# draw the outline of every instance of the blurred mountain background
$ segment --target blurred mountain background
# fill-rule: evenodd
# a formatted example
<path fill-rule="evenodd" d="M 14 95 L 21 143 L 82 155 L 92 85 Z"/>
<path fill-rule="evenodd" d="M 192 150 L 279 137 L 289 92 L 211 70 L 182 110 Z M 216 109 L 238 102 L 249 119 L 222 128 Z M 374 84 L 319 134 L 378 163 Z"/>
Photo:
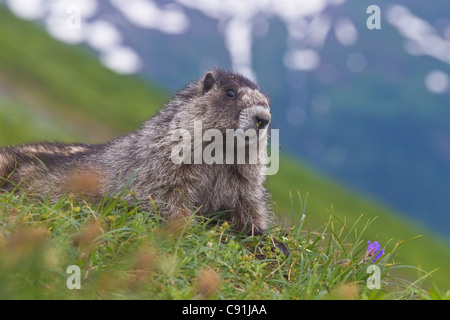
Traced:
<path fill-rule="evenodd" d="M 169 92 L 180 88 L 210 68 L 218 67 L 232 69 L 253 78 L 272 97 L 273 127 L 279 129 L 282 148 L 280 172 L 268 180 L 276 212 L 289 217 L 294 202 L 297 216 L 304 211 L 298 204 L 297 190 L 303 198 L 309 193 L 305 213 L 314 225 L 322 225 L 332 211 L 352 225 L 364 213 L 366 218 L 378 217 L 366 235 L 381 242 L 405 240 L 420 234 L 425 237 L 400 251 L 399 260 L 431 271 L 436 267 L 441 268 L 434 276 L 439 285 L 449 288 L 450 252 L 448 241 L 450 234 L 450 69 L 450 2 L 438 0 L 432 6 L 421 1 L 397 1 L 291 0 L 229 1 L 201 0 L 154 1 L 146 0 L 53 0 L 2 0 L 0 4 L 0 146 L 45 140 L 101 142 L 132 130 L 154 113 L 169 99 Z M 366 23 L 371 15 L 366 9 L 373 4 L 379 5 L 381 13 L 381 29 L 369 29 Z"/>

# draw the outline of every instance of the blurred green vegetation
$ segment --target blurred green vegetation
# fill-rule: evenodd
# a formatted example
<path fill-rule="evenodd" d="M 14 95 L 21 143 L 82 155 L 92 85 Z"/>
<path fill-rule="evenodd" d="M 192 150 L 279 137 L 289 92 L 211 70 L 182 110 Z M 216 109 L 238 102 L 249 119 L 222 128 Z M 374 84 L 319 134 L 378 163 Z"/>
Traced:
<path fill-rule="evenodd" d="M 117 75 L 101 66 L 87 48 L 66 45 L 51 39 L 45 32 L 35 25 L 19 20 L 0 7 L 0 100 L 0 145 L 15 144 L 46 139 L 66 141 L 100 142 L 135 129 L 145 119 L 155 113 L 168 98 L 167 94 L 156 85 L 145 82 L 135 77 Z M 431 281 L 441 288 L 450 289 L 450 244 L 394 211 L 312 170 L 304 164 L 285 154 L 280 158 L 280 170 L 277 175 L 269 177 L 268 185 L 272 196 L 273 207 L 283 221 L 291 219 L 292 198 L 297 199 L 297 191 L 306 202 L 305 207 L 294 213 L 296 220 L 303 209 L 311 227 L 322 226 L 332 213 L 351 226 L 363 213 L 366 220 L 377 217 L 365 234 L 366 240 L 376 240 L 382 244 L 391 240 L 395 242 L 423 236 L 404 245 L 395 258 L 396 262 L 414 266 L 429 271 L 440 268 L 432 274 Z M 417 276 L 415 269 L 401 271 L 412 277 Z"/>
<path fill-rule="evenodd" d="M 38 30 L 35 25 L 21 21 L 0 7 L 0 85 L 1 113 L 0 143 L 17 143 L 36 139 L 36 129 L 46 126 L 41 135 L 45 138 L 66 138 L 71 137 L 91 141 L 99 141 L 123 133 L 139 124 L 146 118 L 153 114 L 168 97 L 156 84 L 150 86 L 136 77 L 120 76 L 101 66 L 88 49 L 81 47 L 75 48 L 53 40 L 42 30 Z M 8 123 L 21 124 L 20 134 L 10 129 Z M 24 112 L 29 115 L 22 118 Z"/>

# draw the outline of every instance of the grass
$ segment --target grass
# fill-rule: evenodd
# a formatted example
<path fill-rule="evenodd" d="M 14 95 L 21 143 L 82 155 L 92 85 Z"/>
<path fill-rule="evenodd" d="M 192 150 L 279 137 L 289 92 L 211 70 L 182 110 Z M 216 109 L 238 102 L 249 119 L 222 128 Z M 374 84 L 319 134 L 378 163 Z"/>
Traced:
<path fill-rule="evenodd" d="M 337 181 L 324 176 L 307 165 L 303 164 L 297 159 L 292 158 L 284 153 L 280 159 L 279 173 L 268 178 L 268 187 L 271 193 L 274 211 L 287 220 L 286 225 L 293 221 L 291 216 L 299 220 L 298 214 L 306 214 L 310 228 L 320 228 L 331 214 L 343 218 L 347 225 L 353 225 L 363 214 L 363 219 L 372 220 L 371 227 L 364 232 L 367 238 L 383 243 L 391 241 L 395 242 L 413 238 L 417 239 L 404 244 L 396 259 L 400 263 L 413 266 L 419 269 L 435 270 L 426 282 L 430 287 L 434 284 L 438 285 L 442 290 L 448 290 L 450 286 L 450 247 L 448 239 L 440 237 L 417 222 L 412 220 L 405 215 L 355 190 L 351 190 Z M 290 194 L 296 197 L 298 193 L 305 198 L 307 194 L 307 205 L 301 212 L 298 210 L 293 212 Z M 415 268 L 405 268 L 398 271 L 404 276 L 412 279 L 420 276 Z"/>
<path fill-rule="evenodd" d="M 412 282 L 395 276 L 397 269 L 410 267 L 398 265 L 393 261 L 405 242 L 389 242 L 382 244 L 386 252 L 376 263 L 366 256 L 367 240 L 365 233 L 372 223 L 361 218 L 351 226 L 335 215 L 331 215 L 323 227 L 309 231 L 304 217 L 287 230 L 276 223 L 265 237 L 259 236 L 251 237 L 232 231 L 229 225 L 216 219 L 194 216 L 188 219 L 167 223 L 155 212 L 142 212 L 117 198 L 106 200 L 97 206 L 68 197 L 54 203 L 29 199 L 22 194 L 2 193 L 0 197 L 0 299 L 382 299 L 433 299 L 448 298 L 449 292 L 429 291 L 420 288 L 428 273 L 419 269 L 420 276 Z M 367 285 L 369 264 L 380 267 L 381 288 L 370 290 Z M 72 284 L 67 268 L 72 265 L 79 266 L 81 273 L 80 290 L 68 290 L 67 281 Z M 283 241 L 292 253 L 287 257 L 275 246 L 272 238 Z M 293 197 L 293 202 L 300 203 L 300 198 Z"/>

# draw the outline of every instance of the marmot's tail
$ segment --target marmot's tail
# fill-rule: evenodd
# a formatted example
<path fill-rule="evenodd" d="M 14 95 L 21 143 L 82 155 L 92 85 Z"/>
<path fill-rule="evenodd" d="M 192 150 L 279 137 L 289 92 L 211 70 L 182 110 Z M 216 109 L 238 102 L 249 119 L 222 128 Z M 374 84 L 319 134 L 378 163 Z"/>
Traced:
<path fill-rule="evenodd" d="M 8 155 L 8 154 L 1 152 L 1 148 L 0 150 L 0 187 L 4 184 L 4 180 L 8 177 L 8 171 L 10 171 L 9 168 L 11 168 L 12 162 L 11 164 L 10 158 Z"/>
<path fill-rule="evenodd" d="M 93 146 L 86 144 L 73 144 L 51 143 L 36 143 L 32 144 L 28 144 L 16 147 L 12 147 L 0 148 L 0 189 L 10 191 L 14 184 L 19 181 L 37 178 L 37 173 L 45 167 L 51 169 L 64 163 L 69 158 L 88 153 Z"/>
<path fill-rule="evenodd" d="M 10 192 L 14 184 L 11 179 L 17 167 L 17 163 L 16 158 L 14 153 L 4 151 L 4 150 L 0 149 L 0 191 L 5 190 Z"/>

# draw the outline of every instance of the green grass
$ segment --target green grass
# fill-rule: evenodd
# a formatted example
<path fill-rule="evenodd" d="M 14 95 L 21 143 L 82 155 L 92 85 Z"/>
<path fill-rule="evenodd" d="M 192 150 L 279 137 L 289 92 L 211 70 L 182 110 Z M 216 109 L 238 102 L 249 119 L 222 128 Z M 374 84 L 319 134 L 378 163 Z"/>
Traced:
<path fill-rule="evenodd" d="M 330 216 L 323 227 L 309 231 L 304 219 L 297 221 L 294 226 L 286 229 L 276 224 L 265 237 L 251 237 L 231 231 L 229 224 L 216 220 L 198 217 L 167 223 L 154 212 L 142 212 L 116 198 L 105 201 L 97 206 L 69 198 L 61 199 L 57 204 L 27 199 L 24 195 L 4 193 L 0 195 L 0 292 L 0 299 L 433 299 L 444 298 L 447 293 L 422 290 L 421 285 L 427 273 L 419 270 L 420 277 L 411 282 L 395 275 L 397 270 L 408 267 L 398 265 L 393 261 L 396 253 L 402 249 L 403 243 L 389 242 L 382 244 L 386 253 L 376 263 L 365 257 L 367 244 L 365 232 L 371 228 L 371 222 L 362 218 L 353 225 L 348 225 L 336 215 Z M 81 268 L 80 290 L 69 290 L 66 283 L 72 273 L 67 273 L 67 268 L 73 264 Z M 367 285 L 369 264 L 380 267 L 381 289 L 369 289 Z M 273 245 L 272 238 L 282 241 L 289 247 L 291 253 L 287 258 Z"/>
<path fill-rule="evenodd" d="M 450 245 L 448 239 L 440 237 L 423 226 L 389 207 L 354 190 L 351 190 L 340 183 L 322 175 L 296 159 L 283 155 L 280 161 L 280 169 L 277 175 L 269 177 L 268 186 L 272 195 L 274 210 L 287 219 L 290 218 L 292 209 L 290 194 L 297 196 L 298 192 L 304 198 L 308 195 L 305 212 L 311 225 L 315 227 L 321 226 L 333 212 L 344 219 L 347 224 L 352 224 L 362 216 L 373 221 L 370 229 L 365 232 L 369 240 L 376 240 L 384 243 L 390 241 L 395 242 L 413 238 L 420 237 L 404 246 L 397 256 L 395 261 L 430 271 L 434 270 L 427 284 L 433 283 L 444 289 L 450 289 Z M 402 273 L 413 278 L 417 276 L 417 272 L 413 269 L 403 269 Z"/>

